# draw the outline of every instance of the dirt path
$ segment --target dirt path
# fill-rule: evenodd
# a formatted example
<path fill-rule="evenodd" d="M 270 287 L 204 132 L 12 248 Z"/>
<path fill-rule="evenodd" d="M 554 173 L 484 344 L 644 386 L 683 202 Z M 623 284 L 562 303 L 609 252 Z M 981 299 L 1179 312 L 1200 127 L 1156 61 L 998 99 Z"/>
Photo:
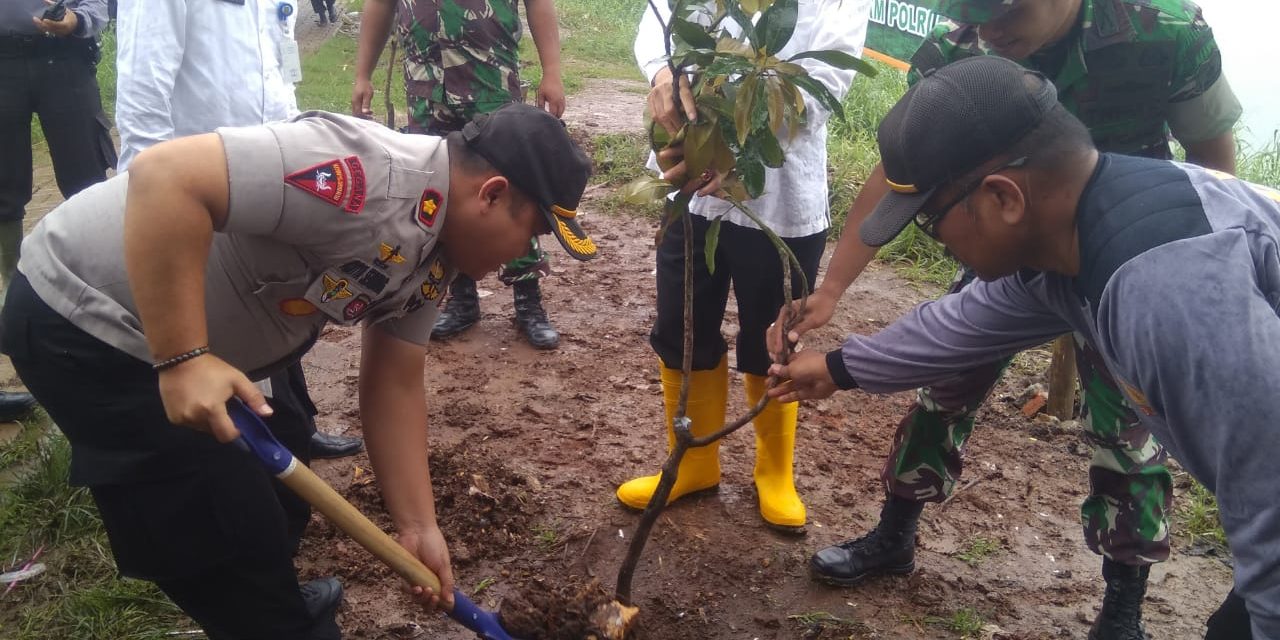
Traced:
<path fill-rule="evenodd" d="M 719 494 L 675 506 L 662 517 L 649 544 L 634 587 L 649 639 L 699 638 L 958 638 L 960 633 L 945 626 L 962 608 L 976 612 L 989 626 L 983 636 L 1003 638 L 1084 638 L 1103 592 L 1099 559 L 1084 548 L 1077 509 L 1086 492 L 1088 452 L 1077 431 L 1027 421 L 1010 400 L 1044 371 L 1045 354 L 1023 358 L 983 414 L 968 457 L 967 486 L 948 505 L 928 507 L 922 520 L 917 572 L 910 577 L 871 580 L 854 589 L 822 588 L 807 578 L 806 558 L 818 548 L 860 533 L 875 522 L 880 502 L 879 467 L 910 394 L 882 397 L 847 393 L 803 407 L 796 456 L 797 484 L 810 510 L 810 534 L 798 540 L 780 536 L 761 526 L 751 488 L 752 444 L 749 431 L 734 434 L 723 448 L 724 480 Z M 611 491 L 624 479 L 655 471 L 665 453 L 656 362 L 646 337 L 654 315 L 652 221 L 602 207 L 603 190 L 595 190 L 584 206 L 584 223 L 599 241 L 603 258 L 583 265 L 556 257 L 556 276 L 545 281 L 546 304 L 564 339 L 559 351 L 537 353 L 517 337 L 509 292 L 492 279 L 482 282 L 482 323 L 457 340 L 431 346 L 427 380 L 434 444 L 433 469 L 438 505 L 461 587 L 492 609 L 503 595 L 536 576 L 592 575 L 611 585 L 638 518 L 617 505 Z M 307 576 L 337 573 L 348 587 L 341 620 L 349 638 L 470 638 L 462 629 L 411 609 L 391 574 L 317 518 L 304 547 L 301 564 Z M 1180 540 L 1172 560 L 1154 568 L 1146 608 L 1150 632 L 1160 639 L 1202 638 L 1202 622 L 1227 592 L 1231 572 L 1218 558 L 1193 556 Z M 337 327 L 327 332 L 306 361 L 325 431 L 358 433 L 356 393 L 359 335 Z M 807 340 L 814 345 L 835 345 L 843 331 L 873 332 L 934 292 L 918 290 L 885 267 L 875 266 L 855 284 L 830 327 Z M 570 126 L 588 135 L 617 130 L 618 114 L 635 124 L 643 86 L 593 85 L 570 101 Z M 316 465 L 322 476 L 388 526 L 365 455 Z M 994 554 L 973 566 L 954 557 L 978 537 L 994 541 Z M 733 374 L 732 414 L 745 409 L 740 376 Z M 819 622 L 824 612 L 847 622 Z M 735 314 L 730 311 L 725 330 L 733 332 Z"/>

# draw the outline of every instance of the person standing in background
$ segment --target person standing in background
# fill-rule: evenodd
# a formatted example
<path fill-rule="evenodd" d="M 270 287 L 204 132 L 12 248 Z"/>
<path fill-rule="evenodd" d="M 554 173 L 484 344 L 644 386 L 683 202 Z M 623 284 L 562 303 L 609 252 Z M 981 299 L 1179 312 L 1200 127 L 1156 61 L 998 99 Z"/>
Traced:
<path fill-rule="evenodd" d="M 26 206 L 33 194 L 32 115 L 38 115 L 53 165 L 57 186 L 65 199 L 106 178 L 106 170 L 116 163 L 115 149 L 109 134 L 110 125 L 103 110 L 96 74 L 99 51 L 97 37 L 108 22 L 107 0 L 70 0 L 56 7 L 41 0 L 6 0 L 0 3 L 0 275 L 6 288 L 19 260 Z M 35 401 L 28 393 L 0 391 L 0 421 L 14 420 L 34 408 Z"/>
<path fill-rule="evenodd" d="M 404 71 L 410 123 L 407 132 L 440 135 L 459 130 L 477 115 L 491 112 L 511 102 L 524 101 L 520 82 L 518 46 L 522 30 L 517 0 L 369 0 L 362 15 L 356 77 L 352 100 L 353 115 L 371 118 L 372 74 L 394 23 L 404 57 Z M 550 265 L 535 238 L 527 254 L 504 266 L 498 279 L 513 288 L 517 324 L 531 345 L 539 349 L 553 349 L 559 346 L 559 334 L 551 324 L 541 302 L 540 278 L 550 274 Z M 529 28 L 538 53 L 543 74 L 535 95 L 535 105 L 560 118 L 566 105 L 560 67 L 560 39 L 553 0 L 524 0 Z M 452 282 L 449 299 L 432 332 L 433 339 L 446 339 L 467 330 L 480 319 L 476 282 L 463 274 Z"/>
<path fill-rule="evenodd" d="M 323 25 L 327 23 L 336 23 L 338 18 L 335 7 L 335 0 L 311 0 L 312 7 L 318 18 L 319 24 Z"/>

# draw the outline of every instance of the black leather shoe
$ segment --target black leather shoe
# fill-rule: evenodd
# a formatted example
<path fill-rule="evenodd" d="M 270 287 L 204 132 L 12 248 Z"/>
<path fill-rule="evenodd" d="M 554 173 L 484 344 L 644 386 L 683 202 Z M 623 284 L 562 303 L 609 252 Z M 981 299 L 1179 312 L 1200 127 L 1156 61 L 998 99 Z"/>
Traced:
<path fill-rule="evenodd" d="M 0 391 L 0 422 L 17 420 L 31 412 L 37 405 L 35 398 L 29 393 Z"/>
<path fill-rule="evenodd" d="M 518 282 L 513 285 L 516 315 L 515 320 L 530 344 L 536 348 L 546 350 L 558 348 L 559 342 L 559 334 L 551 324 L 542 305 L 539 282 L 535 279 Z"/>
<path fill-rule="evenodd" d="M 1101 610 L 1088 635 L 1088 640 L 1147 640 L 1148 637 L 1143 626 L 1141 608 L 1145 594 L 1150 565 L 1136 566 L 1124 565 L 1104 558 L 1103 567 L 1103 575 L 1107 584 Z"/>
<path fill-rule="evenodd" d="M 431 338 L 439 340 L 454 336 L 468 329 L 478 322 L 480 315 L 477 289 L 475 281 L 463 274 L 458 274 L 450 286 L 450 298 L 441 312 L 432 330 Z"/>
<path fill-rule="evenodd" d="M 870 576 L 892 574 L 907 574 L 914 570 L 915 535 L 918 519 L 924 504 L 890 496 L 882 509 L 880 522 L 874 530 L 859 538 L 842 542 L 818 551 L 810 560 L 811 576 L 817 581 L 837 586 L 851 586 Z"/>
<path fill-rule="evenodd" d="M 363 440 L 358 437 L 350 437 L 324 434 L 318 431 L 311 436 L 310 445 L 311 459 L 327 459 L 347 457 L 355 454 L 363 450 Z"/>
<path fill-rule="evenodd" d="M 312 580 L 299 587 L 308 613 L 312 619 L 331 618 L 342 600 L 343 594 L 343 588 L 337 578 L 331 576 Z"/>

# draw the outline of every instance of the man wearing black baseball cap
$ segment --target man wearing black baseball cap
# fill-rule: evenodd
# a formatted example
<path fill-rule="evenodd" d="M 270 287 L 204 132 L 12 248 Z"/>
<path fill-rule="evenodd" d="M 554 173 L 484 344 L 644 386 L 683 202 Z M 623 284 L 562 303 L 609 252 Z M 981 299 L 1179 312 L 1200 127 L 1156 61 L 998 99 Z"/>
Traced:
<path fill-rule="evenodd" d="M 1222 522 L 1235 558 L 1235 591 L 1246 601 L 1254 639 L 1280 639 L 1280 513 L 1273 462 L 1280 456 L 1276 427 L 1280 409 L 1280 192 L 1187 164 L 1096 152 L 1085 126 L 1054 101 L 1052 86 L 1041 76 L 997 57 L 959 61 L 923 78 L 890 110 L 877 135 L 890 190 L 858 232 L 866 244 L 884 244 L 910 223 L 919 226 L 975 271 L 981 279 L 937 301 L 925 303 L 874 336 L 851 336 L 841 349 L 828 353 L 802 352 L 770 373 L 791 379 L 772 393 L 782 401 L 826 397 L 839 388 L 888 393 L 931 385 L 945 395 L 960 375 L 1070 331 L 1080 337 L 1094 357 L 1085 366 L 1106 367 L 1140 420 L 1218 500 Z M 1209 637 L 1236 637 L 1219 626 L 1229 617 L 1214 616 Z"/>
<path fill-rule="evenodd" d="M 300 454 L 308 435 L 268 417 L 273 412 L 254 383 L 299 361 L 327 323 L 363 326 L 358 391 L 367 449 L 400 542 L 441 577 L 443 592 L 417 595 L 428 606 L 451 597 L 453 581 L 447 548 L 436 521 L 428 467 L 427 404 L 424 392 L 425 351 L 443 292 L 457 272 L 479 278 L 525 252 L 533 235 L 552 232 L 576 259 L 592 258 L 597 250 L 574 216 L 588 177 L 590 165 L 557 118 L 531 106 L 510 105 L 446 138 L 400 134 L 363 119 L 313 112 L 285 122 L 177 139 L 144 150 L 125 173 L 74 196 L 44 218 L 28 238 L 3 311 L 0 347 L 72 445 L 71 483 L 91 487 L 122 574 L 153 581 L 213 637 L 331 639 L 340 636 L 332 615 L 342 592 L 336 580 L 315 581 L 300 591 L 291 557 L 307 518 L 294 519 L 289 497 L 248 454 L 226 444 L 237 436 L 224 404 L 236 396 L 265 417 L 280 440 Z"/>

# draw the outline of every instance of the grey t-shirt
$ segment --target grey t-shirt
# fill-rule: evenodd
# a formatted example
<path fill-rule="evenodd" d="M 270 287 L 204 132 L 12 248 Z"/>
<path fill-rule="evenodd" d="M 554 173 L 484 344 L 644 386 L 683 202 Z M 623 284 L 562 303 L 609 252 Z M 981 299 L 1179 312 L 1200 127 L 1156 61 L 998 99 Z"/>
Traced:
<path fill-rule="evenodd" d="M 1196 478 L 1217 495 L 1223 525 L 1236 560 L 1235 585 L 1249 605 L 1256 639 L 1280 640 L 1280 484 L 1275 469 L 1280 449 L 1280 192 L 1189 165 L 1106 155 L 1083 197 L 1077 220 L 1082 241 L 1080 277 L 1026 272 L 991 282 L 975 282 L 959 292 L 922 305 L 874 336 L 850 336 L 840 354 L 847 371 L 861 388 L 874 393 L 894 392 L 941 382 L 985 362 L 991 362 L 1073 330 L 1097 348 L 1146 427 Z"/>
<path fill-rule="evenodd" d="M 447 146 L 441 138 L 398 134 L 369 121 L 313 111 L 286 123 L 217 130 L 226 151 L 230 193 L 227 223 L 214 236 L 206 271 L 206 310 L 211 352 L 258 379 L 298 355 L 327 323 L 375 323 L 396 337 L 425 345 L 452 271 L 435 243 L 446 219 L 449 178 Z M 24 242 L 19 267 L 43 301 L 84 331 L 146 362 L 152 362 L 124 267 L 123 228 L 129 176 L 127 172 L 79 193 L 45 217 Z"/>

